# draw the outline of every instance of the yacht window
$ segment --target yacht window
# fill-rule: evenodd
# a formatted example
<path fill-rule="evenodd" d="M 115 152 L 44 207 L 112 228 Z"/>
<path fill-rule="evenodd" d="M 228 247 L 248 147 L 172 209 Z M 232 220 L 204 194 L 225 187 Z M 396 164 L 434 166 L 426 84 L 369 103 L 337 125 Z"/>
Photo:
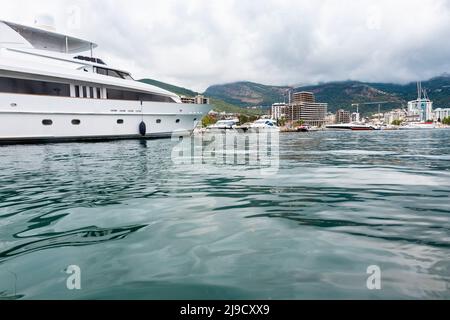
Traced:
<path fill-rule="evenodd" d="M 142 101 L 166 102 L 175 102 L 169 97 L 167 97 L 155 94 L 146 93 L 142 93 L 131 91 L 127 91 L 112 89 L 108 89 L 107 92 L 107 99 L 116 100 Z"/>
<path fill-rule="evenodd" d="M 120 73 L 114 70 L 107 69 L 109 70 L 107 70 L 108 74 L 106 75 L 118 78 L 123 78 Z"/>
<path fill-rule="evenodd" d="M 156 122 L 158 124 L 160 124 L 162 122 L 161 119 L 157 119 Z"/>
<path fill-rule="evenodd" d="M 134 80 L 131 76 L 130 74 L 123 72 L 119 72 L 119 73 L 123 79 L 130 80 Z"/>
<path fill-rule="evenodd" d="M 90 98 L 94 98 L 94 88 L 93 87 L 89 87 L 90 94 Z"/>
<path fill-rule="evenodd" d="M 193 120 L 194 122 L 197 121 L 197 118 L 194 118 Z"/>
<path fill-rule="evenodd" d="M 87 87 L 86 86 L 82 86 L 83 97 L 86 98 L 87 96 Z"/>
<path fill-rule="evenodd" d="M 75 87 L 75 97 L 80 97 L 80 88 L 77 84 Z"/>
<path fill-rule="evenodd" d="M 53 124 L 53 121 L 49 119 L 44 119 L 43 121 L 42 119 L 42 124 L 46 126 L 49 126 Z"/>
<path fill-rule="evenodd" d="M 71 121 L 72 125 L 80 125 L 81 121 L 77 119 L 74 119 Z"/>
<path fill-rule="evenodd" d="M 176 123 L 180 123 L 180 119 L 178 119 L 177 118 Z"/>
<path fill-rule="evenodd" d="M 101 89 L 100 88 L 96 88 L 97 92 L 97 98 L 100 99 L 101 99 Z"/>
<path fill-rule="evenodd" d="M 30 80 L 18 79 L 14 78 L 0 77 L 0 92 L 10 93 L 39 95 L 58 96 L 70 97 L 70 85 L 68 84 Z"/>
<path fill-rule="evenodd" d="M 98 74 L 104 75 L 108 75 L 107 69 L 97 67 L 96 70 Z"/>
<path fill-rule="evenodd" d="M 118 71 L 110 69 L 103 68 L 99 67 L 96 67 L 96 72 L 99 74 L 110 76 L 118 78 L 130 80 L 134 80 L 129 73 Z"/>
<path fill-rule="evenodd" d="M 73 58 L 79 60 L 94 62 L 95 63 L 96 63 L 105 65 L 104 61 L 98 58 L 82 56 L 80 55 Z"/>
<path fill-rule="evenodd" d="M 124 120 L 122 119 L 118 119 L 117 122 L 117 124 L 123 124 L 124 122 Z"/>

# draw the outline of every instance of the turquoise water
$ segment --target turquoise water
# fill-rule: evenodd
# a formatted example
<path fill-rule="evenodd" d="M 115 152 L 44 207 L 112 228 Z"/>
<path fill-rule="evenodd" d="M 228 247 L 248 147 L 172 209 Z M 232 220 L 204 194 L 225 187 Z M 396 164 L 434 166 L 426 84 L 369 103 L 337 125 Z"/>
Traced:
<path fill-rule="evenodd" d="M 170 159 L 176 142 L 163 140 L 4 146 L 0 150 L 0 298 L 9 299 L 304 299 L 314 298 L 325 299 L 415 299 L 450 299 L 450 130 L 396 132 L 323 132 L 304 134 L 284 134 L 280 136 L 279 159 L 275 172 L 265 173 L 255 166 L 175 163 Z M 65 271 L 69 265 L 78 265 L 81 271 L 81 290 L 68 290 L 66 286 L 68 275 Z M 381 269 L 381 290 L 367 290 L 367 267 L 375 264 Z"/>

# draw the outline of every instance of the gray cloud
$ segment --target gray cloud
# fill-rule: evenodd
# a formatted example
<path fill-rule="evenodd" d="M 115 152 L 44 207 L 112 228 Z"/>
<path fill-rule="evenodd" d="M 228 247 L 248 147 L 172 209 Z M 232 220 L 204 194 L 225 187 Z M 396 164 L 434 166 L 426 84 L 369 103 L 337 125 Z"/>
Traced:
<path fill-rule="evenodd" d="M 150 77 L 202 91 L 212 84 L 246 80 L 279 85 L 350 79 L 373 81 L 390 81 L 402 83 L 427 78 L 450 71 L 450 6 L 447 0 L 407 0 L 393 1 L 349 0 L 337 1 L 333 0 L 313 1 L 283 0 L 235 1 L 231 0 L 155 1 L 133 0 L 124 1 L 100 0 L 46 0 L 36 1 L 16 0 L 2 4 L 0 19 L 10 20 L 26 24 L 32 24 L 36 16 L 43 13 L 54 16 L 57 30 L 93 40 L 99 44 L 97 54 L 113 64 L 131 71 L 138 77 Z"/>

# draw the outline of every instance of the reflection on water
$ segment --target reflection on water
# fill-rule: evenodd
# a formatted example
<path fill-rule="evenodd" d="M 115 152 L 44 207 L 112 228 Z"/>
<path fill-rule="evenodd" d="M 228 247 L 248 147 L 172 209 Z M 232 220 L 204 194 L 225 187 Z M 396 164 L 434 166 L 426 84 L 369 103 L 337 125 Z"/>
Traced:
<path fill-rule="evenodd" d="M 143 299 L 182 298 L 251 299 L 336 298 L 450 298 L 450 206 L 448 200 L 450 189 L 450 130 L 396 132 L 325 132 L 281 135 L 275 169 L 268 174 L 249 162 L 209 162 L 192 147 L 192 161 L 172 161 L 171 157 L 179 142 L 163 140 L 4 146 L 0 150 L 0 299 L 41 298 L 74 299 L 138 298 Z M 66 266 L 76 264 L 82 269 L 82 291 L 66 290 Z M 382 291 L 370 291 L 366 287 L 368 265 L 379 265 L 382 271 Z M 245 151 L 237 147 L 232 151 L 247 157 L 253 149 L 245 143 Z"/>
<path fill-rule="evenodd" d="M 23 243 L 1 253 L 0 254 L 0 262 L 4 259 L 19 255 L 27 254 L 36 251 L 53 248 L 68 246 L 82 246 L 96 244 L 101 242 L 124 239 L 130 234 L 144 227 L 145 226 L 132 226 L 134 227 L 112 228 L 109 229 L 92 227 L 63 232 L 41 234 L 41 236 L 45 236 L 45 239 L 33 241 Z M 23 238 L 18 235 L 13 235 L 17 238 Z M 38 228 L 40 227 L 34 225 L 32 229 Z"/>

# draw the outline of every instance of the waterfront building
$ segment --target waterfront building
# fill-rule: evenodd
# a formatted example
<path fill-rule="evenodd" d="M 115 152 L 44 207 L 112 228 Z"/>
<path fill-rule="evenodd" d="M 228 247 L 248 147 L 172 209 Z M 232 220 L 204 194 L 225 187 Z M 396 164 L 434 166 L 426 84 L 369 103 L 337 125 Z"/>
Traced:
<path fill-rule="evenodd" d="M 206 98 L 202 95 L 198 95 L 195 97 L 189 97 L 181 96 L 181 99 L 182 103 L 189 104 L 209 104 L 209 98 Z"/>
<path fill-rule="evenodd" d="M 290 104 L 286 107 L 286 118 L 290 121 L 294 122 L 301 121 L 305 124 L 312 126 L 316 126 L 320 127 L 326 125 L 326 119 L 328 107 L 328 103 L 317 103 L 314 94 L 309 92 L 299 92 L 293 94 L 294 102 Z"/>
<path fill-rule="evenodd" d="M 443 119 L 447 117 L 450 117 L 450 108 L 438 108 L 434 110 L 433 113 L 434 120 L 438 122 L 442 122 Z"/>
<path fill-rule="evenodd" d="M 210 103 L 210 99 L 205 97 L 202 95 L 197 95 L 195 98 L 195 104 L 205 104 L 209 105 Z"/>
<path fill-rule="evenodd" d="M 301 91 L 303 92 L 298 92 L 293 94 L 293 102 L 294 104 L 304 102 L 311 103 L 315 103 L 316 101 L 315 96 L 313 93 L 309 92 Z"/>
<path fill-rule="evenodd" d="M 360 113 L 358 112 L 353 112 L 351 115 L 351 121 L 354 122 L 358 122 L 356 123 L 360 122 Z"/>
<path fill-rule="evenodd" d="M 372 115 L 370 121 L 373 123 L 378 124 L 382 124 L 384 121 L 385 114 L 383 113 L 376 113 Z"/>
<path fill-rule="evenodd" d="M 433 118 L 432 110 L 433 102 L 427 99 L 419 99 L 417 100 L 408 102 L 408 111 L 409 115 L 413 120 L 417 121 L 424 122 Z"/>
<path fill-rule="evenodd" d="M 336 123 L 351 123 L 351 117 L 350 113 L 351 112 L 341 109 L 336 112 Z"/>
<path fill-rule="evenodd" d="M 189 97 L 181 96 L 181 99 L 182 103 L 189 104 L 194 104 L 195 102 L 195 98 L 191 97 Z"/>
<path fill-rule="evenodd" d="M 278 119 L 287 118 L 286 113 L 287 113 L 288 105 L 285 103 L 274 103 L 272 106 L 271 111 L 271 115 L 272 119 Z"/>
<path fill-rule="evenodd" d="M 407 112 L 404 110 L 400 109 L 396 109 L 389 112 L 386 112 L 384 115 L 384 123 L 387 124 L 392 124 L 392 122 L 397 121 L 405 121 L 403 120 L 407 119 Z"/>
<path fill-rule="evenodd" d="M 303 123 L 307 125 L 320 127 L 326 125 L 326 117 L 328 105 L 327 103 L 317 103 L 299 102 L 299 108 L 300 112 L 299 119 L 303 121 Z"/>
<path fill-rule="evenodd" d="M 336 114 L 330 113 L 329 112 L 326 116 L 325 121 L 327 126 L 328 125 L 335 124 L 336 122 Z"/>
<path fill-rule="evenodd" d="M 408 102 L 408 117 L 410 121 L 415 121 L 424 122 L 433 119 L 433 103 L 428 97 L 426 91 L 422 89 L 421 82 L 418 82 L 417 86 L 418 90 L 418 99 Z"/>

